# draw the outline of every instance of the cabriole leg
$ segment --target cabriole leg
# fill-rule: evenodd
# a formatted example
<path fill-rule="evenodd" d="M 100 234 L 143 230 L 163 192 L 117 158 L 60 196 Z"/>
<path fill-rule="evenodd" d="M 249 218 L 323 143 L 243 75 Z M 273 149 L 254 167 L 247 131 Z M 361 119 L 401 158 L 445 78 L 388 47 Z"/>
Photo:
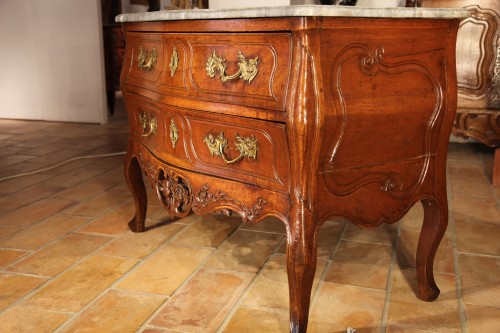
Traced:
<path fill-rule="evenodd" d="M 296 214 L 298 215 L 294 220 L 290 221 L 290 226 L 287 236 L 287 266 L 289 286 L 290 304 L 290 332 L 295 333 L 305 333 L 307 329 L 309 310 L 311 291 L 316 268 L 317 258 L 316 229 L 312 220 L 310 214 Z"/>
<path fill-rule="evenodd" d="M 143 232 L 145 229 L 145 222 L 147 206 L 147 195 L 142 176 L 142 172 L 136 157 L 131 157 L 127 154 L 124 171 L 127 184 L 133 196 L 136 208 L 136 212 L 134 217 L 128 224 L 131 231 L 136 232 Z"/>
<path fill-rule="evenodd" d="M 433 264 L 436 252 L 446 230 L 448 219 L 448 211 L 446 202 L 442 203 L 435 200 L 422 200 L 422 204 L 424 209 L 424 220 L 418 243 L 417 251 L 416 264 L 418 287 L 418 297 L 425 301 L 434 301 L 438 296 L 440 291 L 435 282 L 433 271 Z"/>

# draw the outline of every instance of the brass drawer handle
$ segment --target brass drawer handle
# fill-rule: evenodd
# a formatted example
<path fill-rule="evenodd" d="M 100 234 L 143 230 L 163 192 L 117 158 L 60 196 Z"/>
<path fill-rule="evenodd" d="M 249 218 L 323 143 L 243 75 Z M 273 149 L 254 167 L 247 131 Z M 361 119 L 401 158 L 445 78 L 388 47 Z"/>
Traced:
<path fill-rule="evenodd" d="M 157 60 L 157 53 L 156 48 L 153 48 L 150 55 L 148 51 L 144 51 L 142 47 L 143 46 L 139 46 L 138 62 L 138 66 L 140 70 L 149 71 L 152 69 Z"/>
<path fill-rule="evenodd" d="M 217 69 L 219 73 L 221 81 L 224 82 L 237 78 L 243 79 L 243 81 L 248 81 L 250 84 L 258 72 L 258 57 L 251 59 L 247 61 L 245 57 L 240 50 L 238 53 L 238 63 L 239 71 L 232 75 L 226 75 L 225 71 L 226 71 L 225 59 L 218 56 L 214 50 L 211 56 L 207 59 L 206 66 L 207 75 L 213 78 L 215 75 L 215 70 Z"/>
<path fill-rule="evenodd" d="M 157 119 L 153 116 L 144 112 L 140 114 L 139 115 L 139 119 L 141 124 L 142 130 L 142 136 L 145 137 L 156 134 L 157 128 Z"/>
<path fill-rule="evenodd" d="M 235 134 L 236 142 L 235 144 L 236 148 L 240 153 L 238 157 L 232 160 L 227 159 L 224 153 L 224 149 L 228 144 L 228 140 L 225 138 L 223 133 L 221 131 L 221 134 L 215 137 L 211 134 L 208 134 L 204 139 L 204 143 L 206 143 L 210 152 L 212 156 L 221 156 L 226 164 L 231 164 L 236 162 L 240 160 L 244 157 L 255 159 L 258 151 L 258 143 L 256 139 L 253 135 L 250 137 L 241 137 L 237 134 Z"/>

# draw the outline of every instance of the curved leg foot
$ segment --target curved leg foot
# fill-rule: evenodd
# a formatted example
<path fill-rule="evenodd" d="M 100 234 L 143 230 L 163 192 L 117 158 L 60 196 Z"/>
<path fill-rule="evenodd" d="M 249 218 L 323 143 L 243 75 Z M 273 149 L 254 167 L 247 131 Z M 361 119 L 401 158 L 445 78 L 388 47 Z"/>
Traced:
<path fill-rule="evenodd" d="M 305 333 L 307 329 L 309 310 L 311 291 L 316 268 L 317 259 L 316 228 L 310 216 L 306 218 L 302 215 L 290 221 L 290 229 L 287 236 L 287 266 L 289 286 L 290 304 L 290 332 L 295 333 Z"/>
<path fill-rule="evenodd" d="M 439 295 L 440 291 L 435 282 L 433 271 L 433 264 L 436 252 L 446 230 L 448 219 L 448 210 L 446 201 L 442 202 L 427 199 L 421 201 L 424 209 L 424 220 L 418 243 L 416 260 L 416 264 L 418 288 L 418 296 L 421 300 L 428 301 L 434 301 Z"/>
<path fill-rule="evenodd" d="M 132 157 L 132 158 L 127 155 L 125 166 L 125 178 L 129 188 L 133 195 L 136 208 L 136 212 L 134 217 L 128 224 L 131 231 L 136 232 L 141 232 L 145 231 L 145 222 L 147 206 L 147 195 L 142 176 L 142 172 L 138 162 L 136 158 Z"/>

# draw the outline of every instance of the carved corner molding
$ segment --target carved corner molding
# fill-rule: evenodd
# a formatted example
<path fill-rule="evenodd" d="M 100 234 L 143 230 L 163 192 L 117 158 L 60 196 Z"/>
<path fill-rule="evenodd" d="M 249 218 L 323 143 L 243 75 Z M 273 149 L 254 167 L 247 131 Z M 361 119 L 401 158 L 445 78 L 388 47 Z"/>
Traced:
<path fill-rule="evenodd" d="M 488 146 L 492 147 L 496 147 L 500 146 L 500 110 L 494 110 L 490 111 L 486 110 L 476 110 L 458 109 L 456 115 L 452 131 L 455 136 L 460 137 L 467 140 L 471 137 L 476 139 Z"/>

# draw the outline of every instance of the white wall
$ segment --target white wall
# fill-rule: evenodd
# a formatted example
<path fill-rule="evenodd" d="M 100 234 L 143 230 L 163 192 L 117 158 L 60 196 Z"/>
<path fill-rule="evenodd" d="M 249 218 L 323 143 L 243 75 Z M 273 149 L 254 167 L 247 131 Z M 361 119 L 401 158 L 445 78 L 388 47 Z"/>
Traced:
<path fill-rule="evenodd" d="M 0 0 L 0 118 L 28 119 L 60 121 L 103 123 L 107 121 L 100 0 Z"/>

